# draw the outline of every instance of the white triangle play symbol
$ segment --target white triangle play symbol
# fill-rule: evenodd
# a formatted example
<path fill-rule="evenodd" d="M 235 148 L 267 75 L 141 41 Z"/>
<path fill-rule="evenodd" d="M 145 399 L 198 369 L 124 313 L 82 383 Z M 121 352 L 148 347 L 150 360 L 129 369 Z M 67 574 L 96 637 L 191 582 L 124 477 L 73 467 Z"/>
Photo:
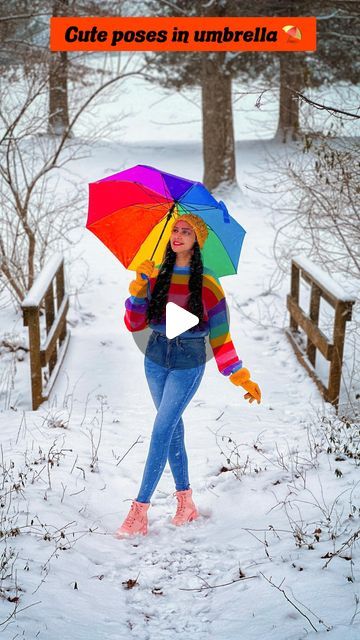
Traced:
<path fill-rule="evenodd" d="M 166 305 L 166 337 L 169 339 L 176 337 L 199 323 L 199 318 L 193 314 L 172 302 L 168 302 Z"/>

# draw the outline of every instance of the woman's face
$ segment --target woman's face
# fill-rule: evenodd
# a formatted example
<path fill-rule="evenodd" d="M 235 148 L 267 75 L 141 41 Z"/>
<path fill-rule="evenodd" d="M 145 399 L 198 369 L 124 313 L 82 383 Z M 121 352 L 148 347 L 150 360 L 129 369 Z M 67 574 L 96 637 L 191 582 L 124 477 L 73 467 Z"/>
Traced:
<path fill-rule="evenodd" d="M 196 239 L 196 235 L 193 229 L 190 224 L 183 220 L 181 220 L 173 225 L 170 238 L 171 246 L 172 250 L 177 253 L 185 252 L 191 250 L 193 246 Z"/>

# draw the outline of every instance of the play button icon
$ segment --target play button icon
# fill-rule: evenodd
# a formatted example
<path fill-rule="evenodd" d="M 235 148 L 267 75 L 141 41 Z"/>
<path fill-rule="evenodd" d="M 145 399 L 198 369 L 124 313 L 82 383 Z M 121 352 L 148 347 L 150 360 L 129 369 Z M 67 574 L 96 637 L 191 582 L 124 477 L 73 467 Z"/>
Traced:
<path fill-rule="evenodd" d="M 199 323 L 199 318 L 193 314 L 172 302 L 168 302 L 166 305 L 166 337 L 169 339 L 175 338 L 181 334 Z"/>

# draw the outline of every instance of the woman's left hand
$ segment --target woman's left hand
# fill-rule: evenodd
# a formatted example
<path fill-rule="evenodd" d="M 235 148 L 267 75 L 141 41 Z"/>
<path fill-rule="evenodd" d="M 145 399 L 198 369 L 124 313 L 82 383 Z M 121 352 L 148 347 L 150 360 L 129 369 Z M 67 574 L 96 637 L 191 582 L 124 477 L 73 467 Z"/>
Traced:
<path fill-rule="evenodd" d="M 244 399 L 249 400 L 250 405 L 255 399 L 259 405 L 261 401 L 261 391 L 257 383 L 256 383 L 250 379 L 250 371 L 246 368 L 241 368 L 230 375 L 230 381 L 237 386 L 243 387 L 247 392 L 244 396 Z"/>
<path fill-rule="evenodd" d="M 250 404 L 251 404 L 255 399 L 259 405 L 261 401 L 261 391 L 257 383 L 254 382 L 250 380 L 249 380 L 241 385 L 247 392 L 244 396 L 244 399 L 249 400 Z"/>

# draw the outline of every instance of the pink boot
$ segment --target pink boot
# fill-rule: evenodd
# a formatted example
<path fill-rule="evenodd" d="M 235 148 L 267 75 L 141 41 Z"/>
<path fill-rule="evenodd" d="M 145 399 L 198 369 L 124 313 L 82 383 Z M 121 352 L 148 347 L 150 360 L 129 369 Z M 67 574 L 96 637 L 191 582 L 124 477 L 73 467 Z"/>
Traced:
<path fill-rule="evenodd" d="M 147 513 L 150 503 L 143 503 L 133 500 L 129 513 L 121 526 L 116 530 L 115 537 L 119 539 L 138 534 L 147 535 L 147 528 L 148 524 Z"/>
<path fill-rule="evenodd" d="M 182 525 L 198 518 L 199 514 L 195 505 L 192 499 L 192 488 L 187 489 L 189 490 L 177 491 L 172 495 L 176 495 L 178 502 L 177 510 L 176 515 L 172 518 L 171 523 L 178 526 Z"/>

